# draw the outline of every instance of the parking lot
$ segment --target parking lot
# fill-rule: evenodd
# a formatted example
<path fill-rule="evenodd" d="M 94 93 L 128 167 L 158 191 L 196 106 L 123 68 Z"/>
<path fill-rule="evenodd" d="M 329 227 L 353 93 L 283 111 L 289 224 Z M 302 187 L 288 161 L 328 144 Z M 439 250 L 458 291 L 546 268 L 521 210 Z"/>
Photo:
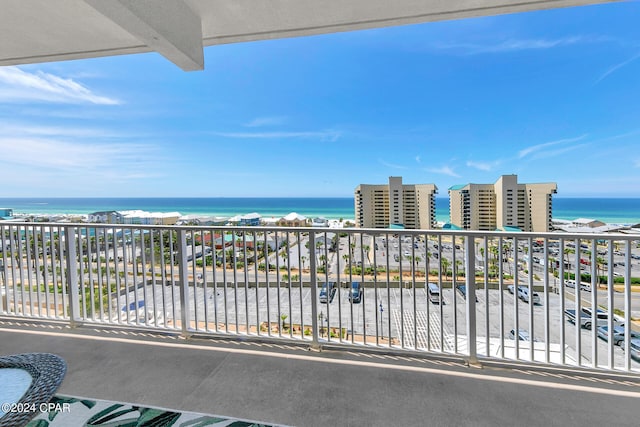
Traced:
<path fill-rule="evenodd" d="M 410 349 L 449 353 L 468 353 L 467 338 L 466 300 L 460 291 L 447 288 L 442 290 L 443 304 L 430 303 L 426 288 L 365 287 L 361 304 L 352 304 L 349 299 L 349 288 L 344 285 L 337 289 L 330 302 L 321 303 L 317 294 L 318 325 L 336 333 L 330 338 L 323 334 L 321 338 L 333 341 L 363 341 L 366 335 L 368 343 L 388 344 L 388 337 L 392 338 L 392 345 Z M 544 362 L 546 358 L 545 343 L 549 343 L 549 360 L 553 362 L 576 363 L 579 356 L 581 365 L 591 365 L 594 357 L 593 346 L 595 342 L 598 366 L 609 366 L 609 348 L 607 342 L 595 335 L 595 330 L 587 330 L 567 321 L 561 307 L 559 295 L 539 293 L 542 304 L 530 305 L 517 298 L 507 290 L 481 289 L 477 291 L 476 318 L 477 352 L 479 356 L 497 356 Z M 277 325 L 284 322 L 303 331 L 311 327 L 311 288 L 276 286 L 255 288 L 239 286 L 197 288 L 194 296 L 192 287 L 190 292 L 191 320 L 200 323 L 199 329 L 226 331 L 249 330 L 255 332 L 255 327 L 266 322 Z M 155 286 L 155 315 L 150 313 L 154 298 L 152 286 L 138 289 L 138 300 L 145 300 L 150 324 L 155 316 L 160 326 L 166 322 L 170 326 L 180 319 L 179 288 L 170 286 Z M 526 331 L 534 339 L 532 348 L 529 341 L 516 341 L 509 338 L 509 331 L 519 329 Z M 620 347 L 613 345 L 613 366 L 622 369 L 625 365 L 625 354 Z M 567 293 L 565 309 L 574 307 L 571 293 Z M 588 304 L 591 294 L 582 291 L 582 305 Z M 631 368 L 640 369 L 640 363 L 631 359 Z M 606 304 L 605 293 L 601 292 L 599 304 Z M 575 352 L 578 347 L 577 332 L 580 337 L 580 356 Z M 129 297 L 130 303 L 136 299 L 132 293 Z M 291 333 L 291 329 L 286 329 L 283 334 Z"/>

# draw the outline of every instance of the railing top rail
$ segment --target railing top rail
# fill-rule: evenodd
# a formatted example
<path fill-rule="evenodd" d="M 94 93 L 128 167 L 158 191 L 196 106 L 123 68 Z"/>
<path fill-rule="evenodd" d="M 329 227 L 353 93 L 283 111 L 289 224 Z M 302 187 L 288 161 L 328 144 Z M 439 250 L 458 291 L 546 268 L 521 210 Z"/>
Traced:
<path fill-rule="evenodd" d="M 392 229 L 370 228 L 334 228 L 270 226 L 186 225 L 165 225 L 81 223 L 41 222 L 23 222 L 12 221 L 8 222 L 0 222 L 0 226 L 11 227 L 77 227 L 88 228 L 169 230 L 183 229 L 196 230 L 222 230 L 248 232 L 269 232 L 278 231 L 282 232 L 321 233 L 360 233 L 383 236 L 388 235 L 418 236 L 427 235 L 435 236 L 439 235 L 469 237 L 496 237 L 526 239 L 530 238 L 567 239 L 598 240 L 640 240 L 640 233 L 611 232 L 607 233 L 572 233 L 563 231 L 541 232 L 521 232 L 499 231 L 464 230 L 422 229 Z"/>

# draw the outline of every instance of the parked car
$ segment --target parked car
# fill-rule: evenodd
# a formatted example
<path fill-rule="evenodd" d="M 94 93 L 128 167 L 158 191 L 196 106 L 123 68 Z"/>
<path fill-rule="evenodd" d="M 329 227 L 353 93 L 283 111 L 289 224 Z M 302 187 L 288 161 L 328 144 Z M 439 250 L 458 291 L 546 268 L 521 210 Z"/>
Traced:
<path fill-rule="evenodd" d="M 428 291 L 429 299 L 432 303 L 437 304 L 439 304 L 444 303 L 441 297 L 440 291 L 440 287 L 437 284 L 429 282 L 428 285 Z"/>
<path fill-rule="evenodd" d="M 466 300 L 467 296 L 466 285 L 462 285 L 462 284 L 460 285 L 456 285 L 457 290 L 461 293 L 465 300 Z M 477 295 L 476 297 L 476 302 L 478 302 Z"/>
<path fill-rule="evenodd" d="M 518 336 L 518 340 L 523 341 L 531 341 L 530 336 L 528 331 L 523 329 L 518 329 L 517 336 Z M 508 338 L 514 340 L 516 339 L 516 333 L 514 329 L 512 329 L 509 333 Z"/>
<path fill-rule="evenodd" d="M 539 296 L 536 292 L 532 292 L 531 296 L 529 293 L 529 288 L 527 287 L 522 286 L 521 288 L 519 285 L 518 290 L 518 297 L 523 301 L 528 303 L 539 304 L 540 304 L 540 300 Z"/>
<path fill-rule="evenodd" d="M 565 314 L 568 321 L 572 323 L 580 322 L 581 327 L 591 330 L 594 321 L 592 318 L 593 310 L 589 307 L 583 307 L 579 316 L 579 320 L 577 318 L 575 309 L 566 309 Z M 597 308 L 596 315 L 595 326 L 604 326 L 608 325 L 609 318 L 609 314 L 605 311 Z M 621 325 L 614 315 L 613 319 L 614 325 Z"/>
<path fill-rule="evenodd" d="M 349 301 L 353 303 L 360 303 L 362 300 L 363 296 L 363 292 L 362 285 L 358 282 L 352 282 L 349 294 Z"/>
<path fill-rule="evenodd" d="M 613 327 L 613 340 L 614 345 L 620 345 L 624 341 L 625 337 L 626 328 L 621 325 L 617 325 Z M 597 335 L 602 339 L 608 342 L 609 336 L 609 331 L 608 326 L 601 326 L 597 328 Z M 640 334 L 632 331 L 630 335 L 631 339 L 640 338 Z"/>
<path fill-rule="evenodd" d="M 634 360 L 640 361 L 640 338 L 633 338 L 630 342 L 630 354 L 631 358 L 636 359 Z M 625 342 L 623 341 L 622 340 L 621 345 L 623 351 L 626 351 L 625 346 Z"/>
<path fill-rule="evenodd" d="M 580 286 L 581 290 L 590 292 L 591 290 L 591 285 L 588 283 L 582 283 L 581 281 Z M 575 288 L 576 284 L 575 280 L 566 280 L 565 282 L 565 286 L 569 288 Z"/>
<path fill-rule="evenodd" d="M 331 303 L 333 300 L 337 291 L 337 288 L 335 282 L 325 282 L 322 286 L 319 295 L 319 299 L 321 303 Z"/>

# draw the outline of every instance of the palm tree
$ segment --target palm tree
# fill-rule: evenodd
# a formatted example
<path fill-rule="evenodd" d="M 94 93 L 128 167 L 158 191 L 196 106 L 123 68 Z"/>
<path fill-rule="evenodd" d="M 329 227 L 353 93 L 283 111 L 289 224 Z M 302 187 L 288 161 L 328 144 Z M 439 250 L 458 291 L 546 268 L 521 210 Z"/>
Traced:
<path fill-rule="evenodd" d="M 365 245 L 364 244 L 363 249 L 366 255 L 366 257 L 369 263 L 369 266 L 371 266 L 370 254 L 369 253 L 370 247 L 369 245 Z"/>
<path fill-rule="evenodd" d="M 563 261 L 565 264 L 570 266 L 569 259 L 569 254 L 575 254 L 575 250 L 571 248 L 564 248 L 564 254 Z M 564 279 L 563 277 L 562 279 Z"/>
<path fill-rule="evenodd" d="M 421 257 L 417 256 L 414 259 L 415 264 L 419 264 L 422 260 Z M 428 269 L 427 271 L 427 277 L 428 275 Z M 417 271 L 417 268 L 416 269 Z"/>
<path fill-rule="evenodd" d="M 351 259 L 349 255 L 350 254 L 343 254 L 342 257 L 345 262 L 345 267 L 346 267 L 348 264 L 349 268 L 348 270 L 344 269 L 346 270 L 344 271 L 351 271 L 351 265 L 350 261 Z"/>
<path fill-rule="evenodd" d="M 449 266 L 451 265 L 448 259 L 447 259 L 443 257 L 441 259 L 441 266 L 445 273 L 445 279 L 448 279 Z"/>
<path fill-rule="evenodd" d="M 455 272 L 456 278 L 458 275 L 459 268 L 460 270 L 462 266 L 462 261 L 460 260 L 456 260 L 455 263 L 456 267 Z"/>
<path fill-rule="evenodd" d="M 605 266 L 607 262 L 604 258 L 600 257 L 597 257 L 596 259 L 597 273 L 598 277 L 597 279 L 597 283 L 600 284 L 601 282 L 601 275 L 600 273 L 601 271 L 603 276 L 604 274 L 604 266 Z"/>
<path fill-rule="evenodd" d="M 288 253 L 287 248 L 284 248 L 279 254 L 282 259 L 283 259 L 283 263 L 286 263 L 288 258 Z"/>

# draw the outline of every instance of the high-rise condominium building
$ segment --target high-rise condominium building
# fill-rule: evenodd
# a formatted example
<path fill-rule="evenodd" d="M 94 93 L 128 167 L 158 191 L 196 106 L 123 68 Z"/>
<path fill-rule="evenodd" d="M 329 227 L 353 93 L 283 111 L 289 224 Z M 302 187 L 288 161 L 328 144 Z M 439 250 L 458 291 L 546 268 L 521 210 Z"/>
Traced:
<path fill-rule="evenodd" d="M 450 203 L 450 223 L 463 229 L 492 231 L 497 229 L 502 230 L 516 227 L 522 231 L 546 232 L 551 230 L 552 210 L 552 195 L 556 193 L 557 187 L 556 183 L 546 183 L 518 184 L 516 175 L 503 175 L 493 184 L 470 184 L 453 186 L 449 189 Z"/>
<path fill-rule="evenodd" d="M 402 184 L 402 177 L 389 177 L 389 183 L 385 185 L 375 185 L 361 184 L 355 190 L 355 216 L 357 226 L 363 228 L 388 228 L 392 226 L 402 226 L 408 229 L 432 229 L 435 225 L 435 196 L 438 188 L 433 184 Z"/>

